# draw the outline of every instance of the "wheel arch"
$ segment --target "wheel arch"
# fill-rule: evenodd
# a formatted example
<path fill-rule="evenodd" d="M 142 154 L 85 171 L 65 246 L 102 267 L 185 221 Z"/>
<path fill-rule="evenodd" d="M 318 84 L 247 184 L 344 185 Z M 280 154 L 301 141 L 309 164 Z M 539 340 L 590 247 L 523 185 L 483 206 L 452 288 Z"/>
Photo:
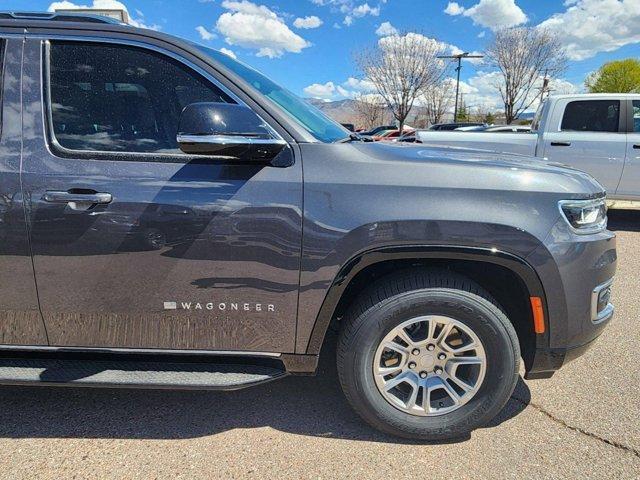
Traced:
<path fill-rule="evenodd" d="M 489 291 L 504 308 L 517 331 L 526 368 L 530 369 L 537 348 L 548 347 L 549 338 L 548 311 L 544 288 L 535 270 L 523 259 L 515 255 L 493 248 L 458 246 L 403 246 L 383 247 L 365 251 L 354 256 L 342 266 L 327 293 L 318 314 L 307 345 L 306 354 L 319 355 L 326 338 L 327 331 L 333 320 L 338 320 L 344 310 L 360 291 L 374 279 L 380 278 L 386 274 L 401 268 L 445 268 L 468 276 Z M 541 297 L 546 327 L 544 334 L 535 334 L 533 327 L 533 319 L 530 304 L 530 297 Z M 516 311 L 522 313 L 514 315 Z"/>

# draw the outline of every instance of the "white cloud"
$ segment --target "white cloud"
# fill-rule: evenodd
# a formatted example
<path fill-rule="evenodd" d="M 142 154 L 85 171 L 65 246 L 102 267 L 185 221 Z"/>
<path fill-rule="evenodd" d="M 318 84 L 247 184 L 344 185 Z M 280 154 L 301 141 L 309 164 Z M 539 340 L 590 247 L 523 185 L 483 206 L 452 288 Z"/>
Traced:
<path fill-rule="evenodd" d="M 372 92 L 376 90 L 375 86 L 370 80 L 364 79 L 358 79 L 353 77 L 349 77 L 342 85 L 354 91 L 359 92 Z"/>
<path fill-rule="evenodd" d="M 200 36 L 203 40 L 208 41 L 213 39 L 217 37 L 215 33 L 208 30 L 203 26 L 197 26 L 196 29 Z"/>
<path fill-rule="evenodd" d="M 375 33 L 379 36 L 383 36 L 395 35 L 399 34 L 399 32 L 391 23 L 387 21 L 388 22 L 383 22 L 378 28 Z"/>
<path fill-rule="evenodd" d="M 521 25 L 527 22 L 528 18 L 521 8 L 516 5 L 515 0 L 480 0 L 477 4 L 467 9 L 455 2 L 450 2 L 443 13 L 454 16 L 461 15 L 469 17 L 473 20 L 474 24 L 494 30 Z"/>
<path fill-rule="evenodd" d="M 465 9 L 456 2 L 449 2 L 447 6 L 444 11 L 444 13 L 453 16 L 462 15 Z"/>
<path fill-rule="evenodd" d="M 219 49 L 219 51 L 233 58 L 233 59 L 237 59 L 236 53 L 231 50 L 223 47 Z"/>
<path fill-rule="evenodd" d="M 565 12 L 556 14 L 544 21 L 538 26 L 559 34 L 559 39 L 565 46 L 569 59 L 578 61 L 589 58 L 600 52 L 611 52 L 625 45 L 640 43 L 640 0 L 574 0 L 564 4 L 568 7 Z"/>
<path fill-rule="evenodd" d="M 371 6 L 368 2 L 360 3 L 355 0 L 311 0 L 315 5 L 322 6 L 329 6 L 335 12 L 339 12 L 345 15 L 343 22 L 344 25 L 349 26 L 353 24 L 354 19 L 363 17 L 368 15 L 376 17 L 380 15 L 381 7 L 387 0 L 379 0 L 379 3 L 375 6 Z"/>
<path fill-rule="evenodd" d="M 309 16 L 302 18 L 296 18 L 293 23 L 296 28 L 303 29 L 312 29 L 320 27 L 323 23 L 319 17 L 315 16 Z"/>
<path fill-rule="evenodd" d="M 310 85 L 303 89 L 304 93 L 310 97 L 327 101 L 334 100 L 340 98 L 353 98 L 358 95 L 363 94 L 370 94 L 376 90 L 374 84 L 368 80 L 362 80 L 350 76 L 347 80 L 341 83 L 330 81 L 323 84 L 317 83 Z"/>
<path fill-rule="evenodd" d="M 93 0 L 91 5 L 79 5 L 67 0 L 62 0 L 50 4 L 48 8 L 48 12 L 53 12 L 58 9 L 88 9 L 93 8 L 97 9 L 118 10 L 125 10 L 129 15 L 129 24 L 135 27 L 144 28 L 155 30 L 160 30 L 160 26 L 155 24 L 151 25 L 145 24 L 142 20 L 133 18 L 125 4 L 117 0 Z M 142 12 L 136 9 L 136 15 L 143 17 Z"/>
<path fill-rule="evenodd" d="M 354 17 L 358 18 L 363 17 L 367 15 L 375 16 L 379 16 L 380 12 L 380 7 L 370 7 L 368 3 L 364 3 L 354 8 L 351 13 Z"/>
<path fill-rule="evenodd" d="M 225 36 L 225 40 L 228 44 L 257 49 L 257 56 L 265 56 L 271 58 L 281 57 L 285 52 L 298 53 L 311 45 L 310 43 L 292 31 L 278 15 L 265 6 L 259 6 L 246 0 L 238 1 L 226 0 L 222 2 L 222 7 L 230 11 L 222 14 L 217 21 L 216 28 Z"/>
<path fill-rule="evenodd" d="M 326 100 L 333 98 L 336 92 L 336 85 L 332 82 L 328 82 L 324 84 L 315 83 L 306 87 L 303 89 L 304 93 L 314 98 Z"/>

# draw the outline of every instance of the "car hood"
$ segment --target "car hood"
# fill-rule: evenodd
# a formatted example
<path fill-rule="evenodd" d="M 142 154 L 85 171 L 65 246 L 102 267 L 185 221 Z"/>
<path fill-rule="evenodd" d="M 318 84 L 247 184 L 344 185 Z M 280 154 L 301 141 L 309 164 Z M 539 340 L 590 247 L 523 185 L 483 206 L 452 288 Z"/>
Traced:
<path fill-rule="evenodd" d="M 604 194 L 604 189 L 595 179 L 588 174 L 555 162 L 524 155 L 498 153 L 490 151 L 455 147 L 406 144 L 394 142 L 350 142 L 349 145 L 358 152 L 360 157 L 378 165 L 378 174 L 389 167 L 402 174 L 403 182 L 411 183 L 413 179 L 429 186 L 464 187 L 474 186 L 478 188 L 504 189 L 571 193 L 577 196 L 598 196 Z M 389 179 L 397 177 L 390 175 Z"/>

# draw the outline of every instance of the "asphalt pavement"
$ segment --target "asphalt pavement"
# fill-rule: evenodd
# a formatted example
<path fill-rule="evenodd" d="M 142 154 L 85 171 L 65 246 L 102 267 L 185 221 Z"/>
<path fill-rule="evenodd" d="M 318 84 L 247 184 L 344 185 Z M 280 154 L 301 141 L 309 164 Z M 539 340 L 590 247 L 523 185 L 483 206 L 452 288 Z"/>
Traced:
<path fill-rule="evenodd" d="M 467 440 L 443 444 L 408 443 L 377 433 L 359 420 L 348 407 L 339 388 L 332 358 L 324 358 L 318 377 L 294 377 L 247 390 L 231 393 L 23 387 L 0 387 L 0 478 L 17 479 L 52 478 L 172 478 L 292 478 L 327 479 L 480 478 L 555 479 L 559 478 L 640 479 L 640 260 L 640 212 L 610 212 L 610 228 L 618 233 L 618 271 L 613 296 L 617 315 L 593 348 L 548 380 L 520 381 L 508 405 L 490 425 L 474 432 Z"/>

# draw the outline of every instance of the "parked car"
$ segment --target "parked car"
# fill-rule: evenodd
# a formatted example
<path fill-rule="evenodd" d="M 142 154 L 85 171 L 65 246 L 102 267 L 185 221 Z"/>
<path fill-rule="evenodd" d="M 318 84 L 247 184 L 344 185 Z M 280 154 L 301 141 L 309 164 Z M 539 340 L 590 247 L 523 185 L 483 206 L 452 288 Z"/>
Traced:
<path fill-rule="evenodd" d="M 461 128 L 466 127 L 481 127 L 487 125 L 483 123 L 471 122 L 454 122 L 452 123 L 444 123 L 431 125 L 428 129 L 428 131 L 454 131 Z"/>
<path fill-rule="evenodd" d="M 400 131 L 396 129 L 396 130 L 385 131 L 378 135 L 373 137 L 373 141 L 394 141 L 401 137 Z M 405 129 L 405 134 L 413 132 L 415 130 Z"/>
<path fill-rule="evenodd" d="M 607 189 L 610 206 L 621 208 L 637 207 L 640 200 L 640 164 L 637 160 L 640 147 L 640 94 L 573 94 L 551 96 L 540 105 L 531 127 L 531 133 L 477 132 L 468 132 L 463 135 L 453 132 L 420 132 L 419 136 L 425 143 L 487 150 L 504 153 L 514 153 L 534 156 L 582 170 L 594 176 Z"/>
<path fill-rule="evenodd" d="M 379 126 L 375 128 L 368 131 L 366 131 L 360 132 L 360 135 L 365 136 L 374 136 L 379 134 L 384 131 L 397 129 L 397 126 L 391 125 L 388 125 L 384 126 Z"/>
<path fill-rule="evenodd" d="M 417 139 L 416 131 L 411 131 L 413 132 L 406 133 L 397 139 L 397 142 L 406 143 L 422 143 L 422 142 L 418 137 Z"/>
<path fill-rule="evenodd" d="M 0 92 L 3 127 L 0 142 L 0 383 L 9 384 L 232 390 L 256 385 L 291 375 L 310 375 L 335 341 L 337 372 L 348 402 L 363 419 L 383 432 L 413 439 L 441 440 L 461 437 L 490 421 L 505 407 L 519 378 L 521 360 L 525 379 L 545 378 L 592 345 L 613 315 L 610 292 L 616 265 L 615 235 L 606 229 L 605 190 L 589 174 L 531 157 L 386 142 L 365 143 L 312 106 L 244 64 L 216 50 L 158 32 L 82 15 L 0 13 L 0 69 L 4 79 Z M 131 236 L 142 248 L 122 248 Z M 248 394 L 253 409 L 261 406 Z"/>
<path fill-rule="evenodd" d="M 482 131 L 490 133 L 492 132 L 495 133 L 527 133 L 531 131 L 531 125 L 495 125 L 487 127 Z"/>

